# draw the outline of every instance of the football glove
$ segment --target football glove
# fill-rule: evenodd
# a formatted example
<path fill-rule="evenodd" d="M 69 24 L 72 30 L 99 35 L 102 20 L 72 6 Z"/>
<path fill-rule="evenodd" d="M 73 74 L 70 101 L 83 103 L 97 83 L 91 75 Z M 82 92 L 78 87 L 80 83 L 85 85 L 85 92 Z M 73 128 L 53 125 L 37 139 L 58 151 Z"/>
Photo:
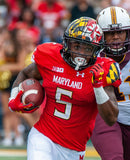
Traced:
<path fill-rule="evenodd" d="M 103 80 L 102 82 L 104 71 L 103 66 L 104 62 L 100 63 L 98 63 L 93 66 L 90 70 L 90 73 L 92 73 L 92 84 L 94 88 L 98 88 L 102 86 L 103 86 Z"/>
<path fill-rule="evenodd" d="M 31 113 L 38 109 L 40 107 L 36 106 L 38 107 L 32 105 L 34 104 L 31 103 L 27 104 L 23 104 L 21 101 L 21 97 L 23 93 L 22 89 L 21 91 L 19 91 L 16 97 L 10 100 L 9 101 L 8 105 L 10 110 L 13 112 L 13 111 L 23 113 Z"/>

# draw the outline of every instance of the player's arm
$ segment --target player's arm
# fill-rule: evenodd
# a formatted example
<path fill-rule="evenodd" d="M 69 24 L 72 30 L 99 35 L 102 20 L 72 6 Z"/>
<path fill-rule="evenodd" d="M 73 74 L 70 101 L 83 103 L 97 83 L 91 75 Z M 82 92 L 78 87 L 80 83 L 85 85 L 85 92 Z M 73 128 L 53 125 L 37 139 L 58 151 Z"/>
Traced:
<path fill-rule="evenodd" d="M 31 103 L 24 105 L 21 101 L 21 97 L 23 93 L 24 92 L 20 90 L 19 92 L 19 84 L 26 79 L 30 78 L 34 78 L 38 80 L 41 80 L 42 78 L 35 63 L 32 63 L 21 71 L 19 73 L 15 81 L 14 82 L 11 92 L 8 105 L 10 110 L 13 111 L 25 113 L 29 113 L 33 112 L 38 108 L 33 108 L 34 107 L 32 103 Z M 31 110 L 26 111 L 26 108 L 32 108 Z"/>
<path fill-rule="evenodd" d="M 27 67 L 20 71 L 16 79 L 13 84 L 13 88 L 16 87 L 18 87 L 19 84 L 26 79 L 31 78 L 38 79 L 36 80 L 41 80 L 42 78 L 40 74 L 36 64 L 35 63 L 31 63 L 31 64 L 27 66 Z"/>
<path fill-rule="evenodd" d="M 92 78 L 92 82 L 94 90 L 96 100 L 99 113 L 106 123 L 111 126 L 112 125 L 117 121 L 118 111 L 119 113 L 118 106 L 116 101 L 116 97 L 114 92 L 114 88 L 111 84 L 111 86 L 104 87 L 103 89 L 103 76 L 104 72 L 103 67 L 103 63 L 99 63 L 101 64 L 97 64 L 92 67 L 91 72 L 93 74 Z"/>
<path fill-rule="evenodd" d="M 114 92 L 114 87 L 112 86 L 108 86 L 101 89 L 105 90 L 100 94 L 106 94 L 108 97 L 108 101 L 106 97 L 106 101 L 106 102 L 97 105 L 98 107 L 98 109 L 99 113 L 106 123 L 111 126 L 112 125 L 117 121 L 118 111 L 119 113 L 118 106 L 116 96 Z M 102 99 L 102 95 L 101 96 Z M 104 99 L 105 101 L 105 98 Z"/>

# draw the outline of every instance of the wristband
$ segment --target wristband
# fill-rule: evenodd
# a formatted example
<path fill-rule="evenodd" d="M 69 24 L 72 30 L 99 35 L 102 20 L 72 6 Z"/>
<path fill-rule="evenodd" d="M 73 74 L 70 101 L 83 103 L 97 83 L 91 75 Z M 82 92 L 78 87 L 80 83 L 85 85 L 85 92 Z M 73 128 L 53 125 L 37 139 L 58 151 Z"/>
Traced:
<path fill-rule="evenodd" d="M 11 91 L 11 92 L 10 96 L 9 101 L 16 98 L 17 95 L 19 90 L 18 87 L 14 87 Z"/>
<path fill-rule="evenodd" d="M 109 99 L 109 97 L 105 91 L 102 86 L 98 88 L 94 88 L 94 91 L 96 99 L 97 104 L 102 104 L 108 101 Z"/>

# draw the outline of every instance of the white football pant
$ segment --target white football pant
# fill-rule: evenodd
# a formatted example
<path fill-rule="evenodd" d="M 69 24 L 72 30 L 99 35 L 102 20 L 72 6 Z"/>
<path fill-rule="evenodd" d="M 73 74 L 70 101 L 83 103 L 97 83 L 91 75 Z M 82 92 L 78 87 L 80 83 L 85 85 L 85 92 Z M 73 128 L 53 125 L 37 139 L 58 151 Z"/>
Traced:
<path fill-rule="evenodd" d="M 61 146 L 57 144 L 52 141 L 47 137 L 42 134 L 37 130 L 33 127 L 30 132 L 28 136 L 27 147 L 27 160 L 83 160 L 84 154 L 85 156 L 85 151 L 81 152 L 80 152 L 73 150 L 68 149 Z"/>

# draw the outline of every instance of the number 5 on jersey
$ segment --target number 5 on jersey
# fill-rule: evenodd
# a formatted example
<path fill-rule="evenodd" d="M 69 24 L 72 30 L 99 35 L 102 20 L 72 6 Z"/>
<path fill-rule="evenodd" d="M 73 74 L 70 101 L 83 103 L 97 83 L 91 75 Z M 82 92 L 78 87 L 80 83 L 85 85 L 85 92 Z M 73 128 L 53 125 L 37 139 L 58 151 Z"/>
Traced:
<path fill-rule="evenodd" d="M 60 118 L 68 120 L 70 117 L 72 108 L 72 104 L 68 102 L 64 101 L 61 100 L 61 96 L 64 95 L 69 97 L 72 98 L 72 91 L 65 90 L 61 88 L 57 88 L 56 93 L 56 103 L 64 104 L 65 106 L 65 112 L 61 112 L 56 109 L 55 108 L 54 115 Z"/>

